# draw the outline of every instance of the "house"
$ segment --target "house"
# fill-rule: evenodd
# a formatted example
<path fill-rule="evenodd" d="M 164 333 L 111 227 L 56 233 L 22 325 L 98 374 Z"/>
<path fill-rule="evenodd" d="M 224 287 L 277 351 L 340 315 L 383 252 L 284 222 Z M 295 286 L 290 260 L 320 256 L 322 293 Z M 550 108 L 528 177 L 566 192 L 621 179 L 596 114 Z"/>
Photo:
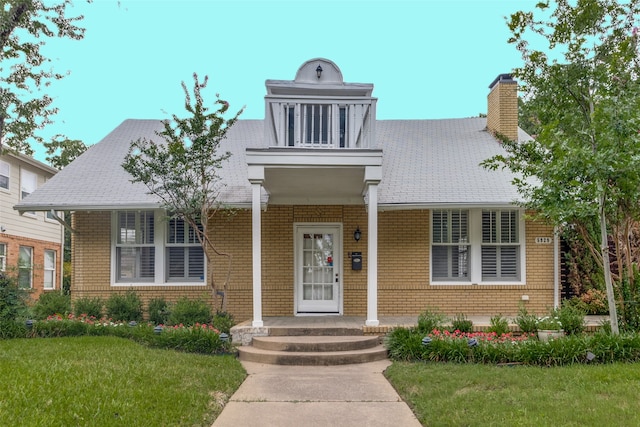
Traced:
<path fill-rule="evenodd" d="M 212 236 L 220 249 L 233 255 L 227 310 L 239 321 L 247 319 L 258 328 L 268 316 L 343 315 L 366 316 L 366 325 L 376 327 L 381 316 L 416 315 L 429 306 L 450 314 L 485 315 L 514 314 L 523 302 L 532 312 L 541 312 L 558 302 L 557 240 L 551 227 L 527 218 L 515 202 L 519 199 L 508 171 L 487 171 L 478 163 L 504 150 L 494 133 L 521 140 L 529 137 L 517 125 L 517 83 L 508 75 L 499 75 L 489 88 L 487 117 L 440 120 L 377 120 L 373 84 L 345 83 L 340 69 L 332 61 L 320 58 L 307 61 L 298 69 L 294 80 L 266 80 L 265 120 L 240 120 L 231 128 L 223 148 L 233 154 L 220 172 L 225 184 L 219 198 L 236 213 L 214 222 Z M 195 298 L 210 295 L 203 278 L 211 267 L 219 283 L 227 272 L 222 262 L 204 265 L 202 252 L 179 221 L 167 221 L 156 200 L 142 184 L 133 184 L 121 164 L 132 140 L 154 137 L 161 128 L 160 120 L 126 120 L 16 208 L 20 210 L 73 210 L 73 297 L 108 297 L 111 293 L 133 289 L 146 300 L 160 296 L 171 301 L 183 296 Z"/>
<path fill-rule="evenodd" d="M 28 156 L 6 152 L 0 156 L 0 272 L 9 275 L 16 275 L 20 287 L 33 290 L 32 297 L 36 300 L 41 293 L 62 288 L 62 277 L 63 245 L 64 240 L 63 229 L 56 212 L 48 211 L 43 212 L 28 210 L 19 212 L 11 208 L 16 204 L 26 200 L 28 196 L 56 174 L 57 170 Z"/>

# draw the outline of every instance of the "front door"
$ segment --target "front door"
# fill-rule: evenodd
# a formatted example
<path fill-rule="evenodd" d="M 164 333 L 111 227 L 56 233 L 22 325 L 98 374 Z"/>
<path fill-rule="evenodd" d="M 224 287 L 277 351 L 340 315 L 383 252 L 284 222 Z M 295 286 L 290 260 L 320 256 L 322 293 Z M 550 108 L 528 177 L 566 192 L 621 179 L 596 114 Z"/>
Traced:
<path fill-rule="evenodd" d="M 297 313 L 316 313 L 338 314 L 340 310 L 341 286 L 340 268 L 341 252 L 341 227 L 337 225 L 297 225 L 296 230 L 296 305 Z"/>

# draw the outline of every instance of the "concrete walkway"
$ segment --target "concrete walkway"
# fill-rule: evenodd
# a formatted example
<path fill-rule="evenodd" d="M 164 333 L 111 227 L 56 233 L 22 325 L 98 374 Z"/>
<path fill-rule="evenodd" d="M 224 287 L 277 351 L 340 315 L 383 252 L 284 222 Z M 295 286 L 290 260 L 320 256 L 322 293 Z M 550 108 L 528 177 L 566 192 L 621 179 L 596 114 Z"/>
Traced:
<path fill-rule="evenodd" d="M 382 373 L 391 363 L 387 360 L 361 364 L 330 366 L 286 366 L 262 364 L 250 362 L 242 362 L 249 375 L 238 389 L 213 425 L 215 427 L 262 426 L 333 426 L 387 426 L 420 427 L 421 425 L 405 402 L 404 403 Z"/>

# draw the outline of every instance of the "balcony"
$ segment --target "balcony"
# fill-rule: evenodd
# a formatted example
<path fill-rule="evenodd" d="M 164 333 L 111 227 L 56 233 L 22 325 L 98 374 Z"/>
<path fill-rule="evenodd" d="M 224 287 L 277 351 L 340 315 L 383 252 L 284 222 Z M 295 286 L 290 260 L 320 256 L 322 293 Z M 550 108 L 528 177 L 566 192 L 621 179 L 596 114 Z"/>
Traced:
<path fill-rule="evenodd" d="M 375 136 L 375 112 L 376 100 L 371 98 L 353 99 L 301 99 L 291 98 L 283 99 L 279 97 L 276 99 L 267 99 L 266 106 L 265 135 L 270 147 L 288 147 L 322 149 L 347 149 L 370 148 L 374 146 Z"/>

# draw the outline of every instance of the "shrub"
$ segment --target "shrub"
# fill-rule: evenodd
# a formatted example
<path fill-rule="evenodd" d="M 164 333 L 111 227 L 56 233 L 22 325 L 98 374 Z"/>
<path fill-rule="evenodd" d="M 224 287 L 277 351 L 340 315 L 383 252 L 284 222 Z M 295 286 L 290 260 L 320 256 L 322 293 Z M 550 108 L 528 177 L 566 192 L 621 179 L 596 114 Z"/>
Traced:
<path fill-rule="evenodd" d="M 558 317 L 566 334 L 571 335 L 582 333 L 585 327 L 585 312 L 574 305 L 565 303 L 561 308 L 554 310 L 554 314 Z"/>
<path fill-rule="evenodd" d="M 593 288 L 586 291 L 586 292 L 579 296 L 574 297 L 570 300 L 572 304 L 576 306 L 587 314 L 598 315 L 608 314 L 609 310 L 606 296 L 606 292 Z"/>
<path fill-rule="evenodd" d="M 157 325 L 163 325 L 167 323 L 169 318 L 170 313 L 167 301 L 163 298 L 154 298 L 149 301 L 148 307 L 148 311 L 149 321 L 150 321 Z"/>
<path fill-rule="evenodd" d="M 537 316 L 528 312 L 525 306 L 521 304 L 519 308 L 518 314 L 515 320 L 521 332 L 526 333 L 535 333 L 537 330 Z"/>
<path fill-rule="evenodd" d="M 451 331 L 455 331 L 466 332 L 468 333 L 473 331 L 473 322 L 469 319 L 463 314 L 459 314 L 450 320 L 452 325 Z"/>
<path fill-rule="evenodd" d="M 429 333 L 437 329 L 437 330 L 442 329 L 444 323 L 446 319 L 445 315 L 434 309 L 429 309 L 429 308 L 424 311 L 418 316 L 417 325 L 417 330 L 422 333 Z"/>
<path fill-rule="evenodd" d="M 230 346 L 221 341 L 218 331 L 209 325 L 202 325 L 198 324 L 190 327 L 165 327 L 162 333 L 153 336 L 149 343 L 150 346 L 170 349 L 192 353 L 199 353 L 208 354 L 219 353 L 228 350 Z"/>
<path fill-rule="evenodd" d="M 83 297 L 78 299 L 74 301 L 73 306 L 74 308 L 73 313 L 78 317 L 82 315 L 86 315 L 91 317 L 100 318 L 102 317 L 103 309 L 103 300 L 98 297 L 91 298 L 87 297 Z"/>
<path fill-rule="evenodd" d="M 32 328 L 28 333 L 28 336 L 45 338 L 52 337 L 66 337 L 87 335 L 89 330 L 89 324 L 71 318 L 59 316 L 51 316 L 45 321 L 34 322 Z"/>
<path fill-rule="evenodd" d="M 436 331 L 426 335 L 431 339 L 428 345 L 423 345 L 422 341 L 425 335 L 414 329 L 404 328 L 396 328 L 386 337 L 385 342 L 391 359 L 402 361 L 428 361 L 466 363 L 521 363 L 526 365 L 549 366 L 559 366 L 573 364 L 627 362 L 631 363 L 640 361 L 640 334 L 631 333 L 615 335 L 599 332 L 593 335 L 584 334 L 567 336 L 546 342 L 539 341 L 529 334 L 518 336 L 509 333 L 497 337 L 495 333 L 455 333 Z"/>
<path fill-rule="evenodd" d="M 27 330 L 24 322 L 20 321 L 5 319 L 0 319 L 0 339 L 24 338 L 27 334 Z"/>
<path fill-rule="evenodd" d="M 129 321 L 142 321 L 142 303 L 139 296 L 133 291 L 128 291 L 124 294 L 112 294 L 105 304 L 106 308 L 107 317 L 116 320 L 128 322 Z"/>
<path fill-rule="evenodd" d="M 210 324 L 212 319 L 212 314 L 210 306 L 204 300 L 191 300 L 185 297 L 181 297 L 171 308 L 171 312 L 167 323 L 170 325 L 181 325 L 190 326 L 197 323 L 204 324 Z"/>
<path fill-rule="evenodd" d="M 44 319 L 49 316 L 57 314 L 64 315 L 71 313 L 71 305 L 70 296 L 59 292 L 48 292 L 40 295 L 39 299 L 33 307 L 32 311 L 35 319 Z"/>
<path fill-rule="evenodd" d="M 29 294 L 27 290 L 19 288 L 15 279 L 0 273 L 0 320 L 11 320 L 9 321 L 25 319 L 28 317 L 28 302 Z"/>
<path fill-rule="evenodd" d="M 230 334 L 231 327 L 235 325 L 235 322 L 232 315 L 227 312 L 217 311 L 212 320 L 212 325 L 218 330 L 222 333 Z"/>
<path fill-rule="evenodd" d="M 385 345 L 389 352 L 389 357 L 394 360 L 403 361 L 413 361 L 424 360 L 423 357 L 424 347 L 422 344 L 422 339 L 424 334 L 414 329 L 404 328 L 400 327 L 392 330 L 385 338 Z"/>
<path fill-rule="evenodd" d="M 509 327 L 507 319 L 502 316 L 503 315 L 498 314 L 490 318 L 490 325 L 487 329 L 488 332 L 492 332 L 499 336 L 509 333 Z"/>

